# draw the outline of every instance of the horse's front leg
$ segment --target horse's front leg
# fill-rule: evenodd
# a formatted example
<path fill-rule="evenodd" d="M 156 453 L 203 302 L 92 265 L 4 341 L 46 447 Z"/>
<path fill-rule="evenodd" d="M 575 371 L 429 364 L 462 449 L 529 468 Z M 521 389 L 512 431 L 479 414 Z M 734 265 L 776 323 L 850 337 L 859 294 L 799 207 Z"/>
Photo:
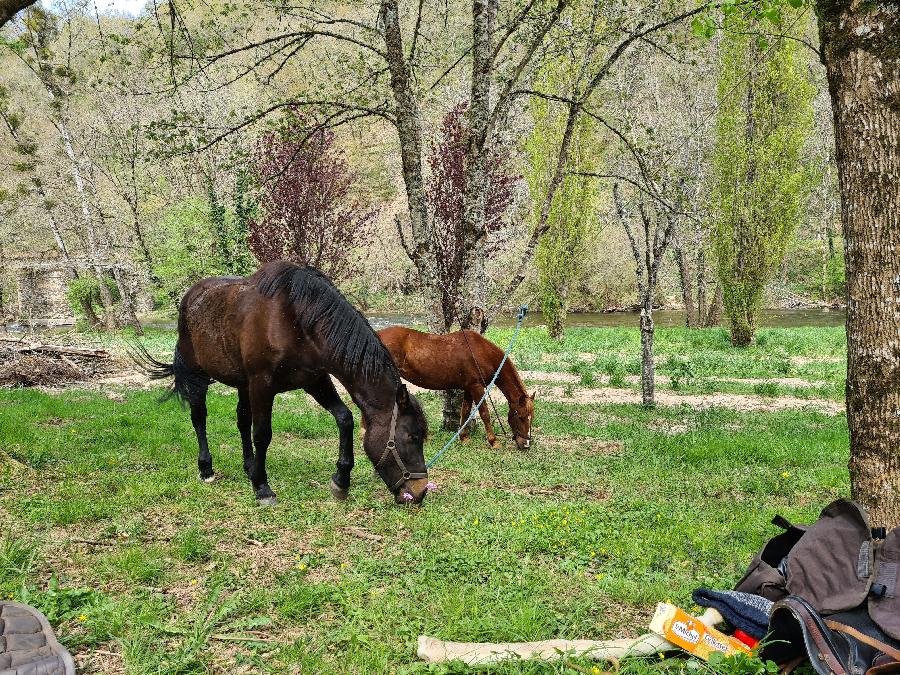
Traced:
<path fill-rule="evenodd" d="M 236 413 L 237 421 L 237 426 L 240 433 L 243 456 L 243 461 L 244 471 L 249 479 L 253 471 L 255 462 L 252 437 L 252 418 L 249 395 L 249 391 L 247 387 L 242 387 L 238 389 L 238 401 Z"/>
<path fill-rule="evenodd" d="M 334 497 L 339 500 L 347 500 L 350 481 L 350 475 L 354 465 L 353 444 L 353 436 L 354 422 L 352 413 L 343 402 L 337 392 L 329 376 L 325 375 L 314 384 L 304 388 L 322 407 L 330 412 L 334 417 L 339 430 L 339 454 L 336 466 L 336 470 L 331 479 L 330 488 Z"/>
<path fill-rule="evenodd" d="M 272 439 L 272 414 L 274 395 L 270 382 L 266 379 L 260 378 L 250 383 L 249 392 L 250 406 L 252 418 L 252 436 L 256 451 L 253 464 L 253 468 L 249 476 L 254 489 L 257 501 L 260 506 L 271 506 L 277 503 L 276 496 L 268 484 L 268 480 L 265 466 L 267 449 Z"/>
<path fill-rule="evenodd" d="M 479 407 L 479 413 L 485 427 L 488 443 L 492 449 L 500 449 L 500 444 L 494 432 L 490 418 L 487 401 L 485 400 Z M 479 401 L 484 395 L 485 390 L 478 386 L 472 396 L 473 401 Z"/>

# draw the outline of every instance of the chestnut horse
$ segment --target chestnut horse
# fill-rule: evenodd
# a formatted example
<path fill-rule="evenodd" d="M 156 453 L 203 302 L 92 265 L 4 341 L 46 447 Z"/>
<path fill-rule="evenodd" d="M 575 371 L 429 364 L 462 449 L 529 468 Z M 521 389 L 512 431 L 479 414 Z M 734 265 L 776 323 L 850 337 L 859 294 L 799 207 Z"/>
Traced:
<path fill-rule="evenodd" d="M 488 384 L 499 366 L 504 354 L 502 350 L 478 333 L 469 330 L 440 335 L 430 334 L 395 325 L 378 331 L 378 336 L 390 352 L 403 378 L 416 385 L 427 389 L 440 390 L 461 389 L 464 393 L 460 423 L 468 419 L 473 403 L 481 399 Z M 508 358 L 499 374 L 496 384 L 509 402 L 508 421 L 518 447 L 523 450 L 529 447 L 531 439 L 531 427 L 534 416 L 534 394 L 528 394 L 512 361 Z M 491 424 L 486 401 L 478 410 L 484 423 L 489 444 L 495 449 L 500 446 Z M 462 440 L 468 440 L 468 428 L 461 435 Z"/>
<path fill-rule="evenodd" d="M 390 356 L 367 321 L 319 271 L 278 261 L 266 264 L 250 277 L 215 277 L 202 280 L 189 289 L 180 304 L 177 345 L 172 364 L 161 364 L 144 351 L 137 357 L 153 378 L 174 377 L 173 394 L 189 405 L 199 447 L 198 465 L 201 479 L 208 482 L 214 478 L 206 431 L 206 393 L 213 379 L 238 390 L 237 424 L 241 437 L 245 470 L 260 505 L 273 505 L 277 500 L 269 485 L 265 465 L 266 455 L 272 436 L 271 418 L 276 393 L 302 388 L 335 417 L 340 434 L 338 461 L 330 486 L 336 498 L 346 498 L 353 464 L 353 415 L 340 398 L 329 375 L 333 375 L 342 383 L 361 412 L 368 430 L 363 448 L 398 503 L 422 501 L 427 490 L 427 471 L 422 450 L 428 426 L 418 401 L 408 393 Z"/>

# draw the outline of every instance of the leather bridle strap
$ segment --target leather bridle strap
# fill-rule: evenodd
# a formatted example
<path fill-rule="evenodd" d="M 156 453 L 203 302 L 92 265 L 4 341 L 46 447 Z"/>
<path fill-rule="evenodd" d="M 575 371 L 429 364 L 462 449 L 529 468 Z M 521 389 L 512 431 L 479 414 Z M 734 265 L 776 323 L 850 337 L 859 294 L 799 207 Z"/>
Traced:
<path fill-rule="evenodd" d="M 393 455 L 395 462 L 402 473 L 401 478 L 390 489 L 395 492 L 407 480 L 411 479 L 428 478 L 427 472 L 410 472 L 405 465 L 400 456 L 396 448 L 395 436 L 398 411 L 398 406 L 395 401 L 393 408 L 388 439 L 386 443 L 385 449 L 380 459 L 375 465 L 376 470 L 380 468 L 389 455 Z"/>
<path fill-rule="evenodd" d="M 825 620 L 825 624 L 832 630 L 846 634 L 880 651 L 898 661 L 900 661 L 900 650 L 899 650 L 864 633 L 854 627 L 832 620 Z"/>

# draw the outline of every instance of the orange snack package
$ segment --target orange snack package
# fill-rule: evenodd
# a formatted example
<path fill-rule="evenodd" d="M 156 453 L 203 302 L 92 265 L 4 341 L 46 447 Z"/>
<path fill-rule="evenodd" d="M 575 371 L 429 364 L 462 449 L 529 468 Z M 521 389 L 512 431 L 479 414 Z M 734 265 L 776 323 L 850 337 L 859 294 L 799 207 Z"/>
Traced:
<path fill-rule="evenodd" d="M 672 643 L 707 662 L 712 652 L 720 652 L 728 656 L 741 652 L 750 655 L 751 649 L 738 640 L 704 624 L 698 619 L 688 614 L 676 606 L 666 603 L 659 603 L 649 627 L 651 631 L 660 635 Z"/>

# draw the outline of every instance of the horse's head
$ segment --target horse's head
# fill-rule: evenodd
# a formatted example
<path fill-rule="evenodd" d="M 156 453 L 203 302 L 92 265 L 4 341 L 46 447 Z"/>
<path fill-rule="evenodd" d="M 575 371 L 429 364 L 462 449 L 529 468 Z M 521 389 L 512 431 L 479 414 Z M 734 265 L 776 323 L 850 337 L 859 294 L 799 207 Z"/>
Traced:
<path fill-rule="evenodd" d="M 415 397 L 409 394 L 405 386 L 401 384 L 397 393 L 392 412 L 367 422 L 364 446 L 366 453 L 375 465 L 376 471 L 393 494 L 398 504 L 421 503 L 427 491 L 428 478 L 423 449 L 427 434 L 427 423 L 420 404 Z"/>
<path fill-rule="evenodd" d="M 509 406 L 508 421 L 517 445 L 519 449 L 525 449 L 529 448 L 531 440 L 531 429 L 534 416 L 534 407 L 535 393 L 528 395 L 526 391 L 516 396 L 513 396 L 509 401 Z"/>

